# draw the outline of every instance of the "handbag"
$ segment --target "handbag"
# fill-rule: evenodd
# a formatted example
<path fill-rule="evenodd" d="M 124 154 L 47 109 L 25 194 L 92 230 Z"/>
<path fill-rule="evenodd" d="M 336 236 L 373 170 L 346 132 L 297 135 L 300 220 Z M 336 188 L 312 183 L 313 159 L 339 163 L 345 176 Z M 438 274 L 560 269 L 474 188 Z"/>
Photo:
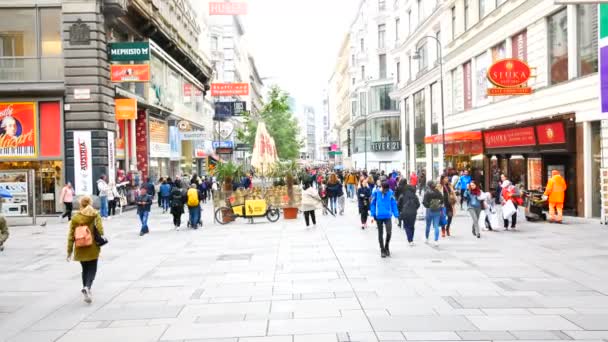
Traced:
<path fill-rule="evenodd" d="M 108 239 L 104 236 L 100 234 L 99 233 L 95 224 L 93 226 L 93 232 L 94 240 L 97 246 L 101 247 L 107 244 L 108 243 Z"/>
<path fill-rule="evenodd" d="M 443 226 L 447 225 L 447 214 L 446 209 L 445 207 L 441 209 L 439 222 L 439 226 Z"/>

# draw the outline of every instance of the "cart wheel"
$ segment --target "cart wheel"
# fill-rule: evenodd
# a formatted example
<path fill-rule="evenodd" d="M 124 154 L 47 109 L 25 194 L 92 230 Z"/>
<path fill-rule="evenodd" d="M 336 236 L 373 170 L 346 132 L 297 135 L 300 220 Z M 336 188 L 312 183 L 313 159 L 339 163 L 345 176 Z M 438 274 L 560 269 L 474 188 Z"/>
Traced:
<path fill-rule="evenodd" d="M 271 222 L 275 222 L 279 220 L 280 216 L 280 211 L 277 209 L 272 208 L 270 209 L 269 209 L 266 215 L 267 219 Z"/>
<path fill-rule="evenodd" d="M 232 212 L 232 209 L 227 207 L 220 207 L 216 209 L 214 216 L 216 222 L 221 225 L 224 225 L 233 221 L 234 219 Z M 226 212 L 229 212 L 229 214 L 225 215 Z"/>

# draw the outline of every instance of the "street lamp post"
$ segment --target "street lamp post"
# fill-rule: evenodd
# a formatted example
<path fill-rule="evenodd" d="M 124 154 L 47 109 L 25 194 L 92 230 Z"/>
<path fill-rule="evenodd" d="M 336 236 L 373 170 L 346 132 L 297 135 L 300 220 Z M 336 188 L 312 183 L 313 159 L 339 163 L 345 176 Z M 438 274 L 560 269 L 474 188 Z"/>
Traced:
<path fill-rule="evenodd" d="M 439 55 L 438 58 L 440 70 L 440 89 L 441 111 L 442 135 L 441 134 L 442 150 L 442 159 L 443 173 L 445 173 L 447 168 L 446 166 L 445 149 L 445 130 L 444 107 L 443 80 L 443 59 L 441 43 L 439 39 L 434 36 L 428 35 L 423 37 L 416 43 L 416 52 L 412 58 L 415 59 L 420 59 L 420 55 L 418 49 L 420 42 L 424 39 L 431 39 L 436 42 Z"/>

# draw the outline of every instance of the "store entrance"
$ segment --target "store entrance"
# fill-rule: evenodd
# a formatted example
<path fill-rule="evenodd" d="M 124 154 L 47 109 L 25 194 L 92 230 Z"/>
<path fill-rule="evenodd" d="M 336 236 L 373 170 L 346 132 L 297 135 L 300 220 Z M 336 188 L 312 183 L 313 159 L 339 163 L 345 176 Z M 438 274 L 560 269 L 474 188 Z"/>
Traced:
<path fill-rule="evenodd" d="M 0 170 L 29 170 L 33 169 L 35 173 L 34 185 L 35 189 L 36 215 L 56 215 L 62 211 L 62 205 L 59 200 L 60 193 L 63 183 L 62 174 L 63 176 L 63 163 L 60 161 L 32 161 L 30 162 L 6 162 L 0 163 Z"/>
<path fill-rule="evenodd" d="M 576 189 L 577 185 L 576 178 L 575 161 L 573 156 L 568 154 L 552 154 L 548 155 L 546 154 L 542 156 L 543 162 L 543 171 L 542 175 L 543 179 L 543 191 L 545 188 L 548 180 L 551 176 L 552 170 L 558 170 L 567 183 L 567 190 L 565 195 L 564 210 L 564 214 L 567 215 L 575 216 L 577 207 L 576 198 Z"/>

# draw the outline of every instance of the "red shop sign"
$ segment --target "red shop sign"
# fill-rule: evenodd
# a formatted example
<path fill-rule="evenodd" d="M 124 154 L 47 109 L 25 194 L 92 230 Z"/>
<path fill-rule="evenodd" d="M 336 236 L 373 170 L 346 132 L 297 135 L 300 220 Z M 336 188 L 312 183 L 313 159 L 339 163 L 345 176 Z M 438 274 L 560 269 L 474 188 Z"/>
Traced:
<path fill-rule="evenodd" d="M 534 127 L 527 127 L 496 131 L 484 132 L 484 142 L 486 148 L 500 148 L 507 147 L 530 146 L 536 145 Z"/>
<path fill-rule="evenodd" d="M 561 144 L 566 143 L 566 139 L 564 127 L 563 122 L 552 122 L 554 123 L 545 124 L 536 126 L 536 129 L 538 138 L 538 142 L 540 145 L 557 144 Z"/>
<path fill-rule="evenodd" d="M 474 155 L 482 154 L 483 152 L 483 145 L 481 140 L 476 140 L 478 141 L 472 141 L 471 144 L 471 154 Z"/>
<path fill-rule="evenodd" d="M 249 96 L 249 83 L 212 83 L 211 86 L 211 96 Z"/>
<path fill-rule="evenodd" d="M 531 76 L 531 69 L 526 62 L 516 58 L 510 58 L 497 61 L 487 70 L 487 79 L 498 88 L 488 88 L 488 95 L 493 96 L 531 94 L 533 90 L 525 85 Z"/>

